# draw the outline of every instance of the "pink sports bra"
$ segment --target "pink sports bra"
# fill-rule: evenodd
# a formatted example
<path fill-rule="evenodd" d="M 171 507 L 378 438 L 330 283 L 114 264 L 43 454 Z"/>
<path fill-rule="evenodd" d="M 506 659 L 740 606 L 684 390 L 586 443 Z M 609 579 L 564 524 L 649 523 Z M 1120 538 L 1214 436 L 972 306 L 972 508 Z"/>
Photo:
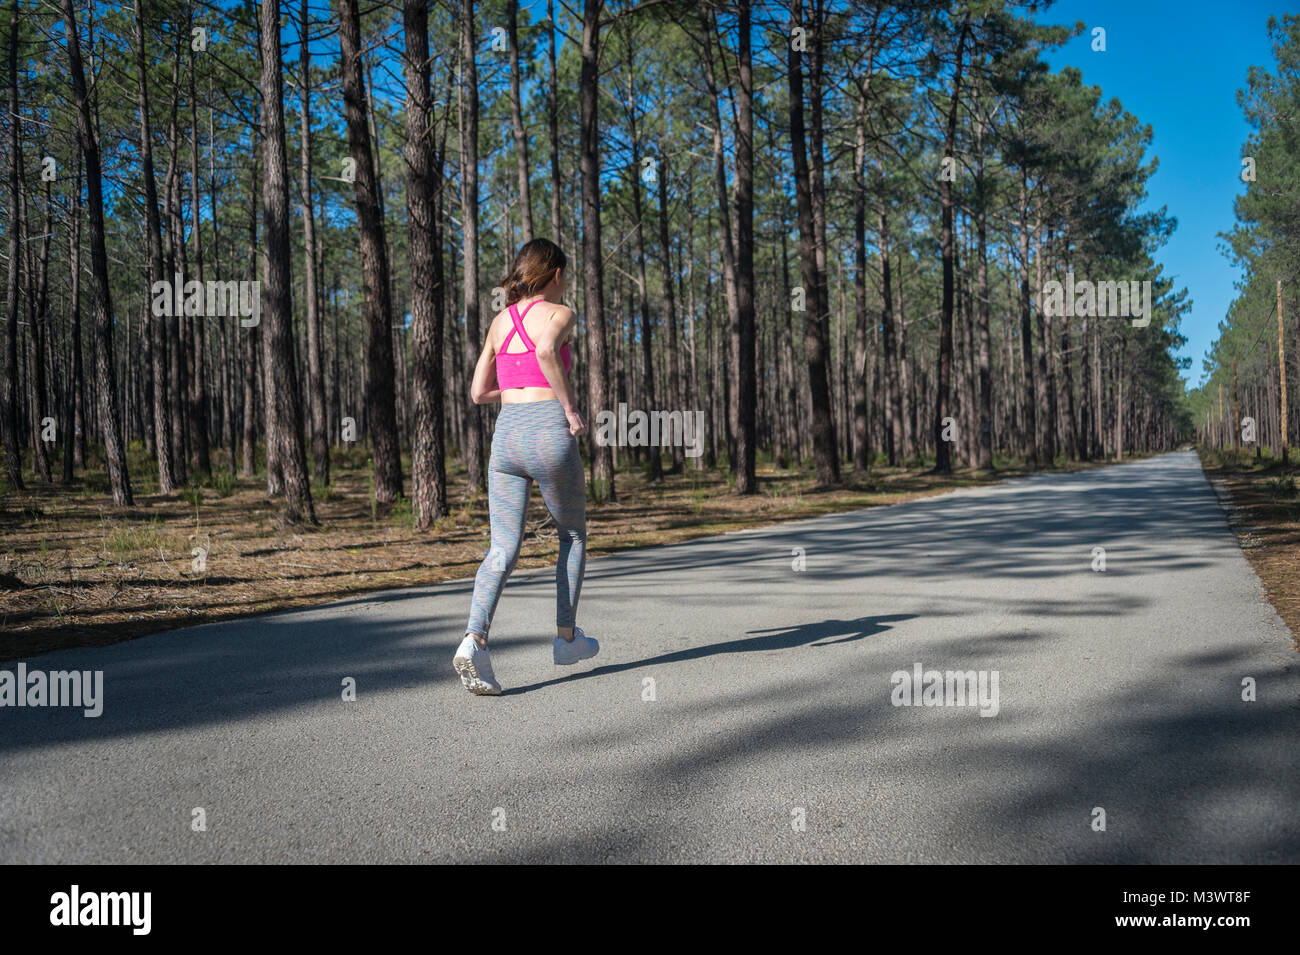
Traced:
<path fill-rule="evenodd" d="M 528 387 L 550 388 L 551 384 L 546 378 L 539 365 L 534 344 L 527 334 L 522 319 L 529 309 L 543 299 L 537 299 L 525 307 L 522 316 L 514 303 L 509 308 L 514 327 L 507 335 L 496 355 L 496 366 L 498 386 L 501 390 Z M 566 342 L 559 350 L 565 372 L 571 369 L 571 346 Z M 528 349 L 518 353 L 509 353 L 505 350 L 516 333 Z"/>

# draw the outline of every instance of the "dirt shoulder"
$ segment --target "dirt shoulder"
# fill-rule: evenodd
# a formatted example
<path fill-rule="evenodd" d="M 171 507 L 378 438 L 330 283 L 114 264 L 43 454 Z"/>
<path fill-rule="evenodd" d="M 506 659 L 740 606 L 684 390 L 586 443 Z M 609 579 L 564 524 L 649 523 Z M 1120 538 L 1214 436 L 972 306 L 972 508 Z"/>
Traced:
<path fill-rule="evenodd" d="M 1200 449 L 1199 454 L 1204 472 L 1214 487 L 1244 554 L 1263 583 L 1267 597 L 1292 632 L 1296 649 L 1300 651 L 1300 489 L 1294 467 L 1285 469 L 1279 460 L 1266 457 L 1257 458 L 1250 452 L 1217 451 Z"/>

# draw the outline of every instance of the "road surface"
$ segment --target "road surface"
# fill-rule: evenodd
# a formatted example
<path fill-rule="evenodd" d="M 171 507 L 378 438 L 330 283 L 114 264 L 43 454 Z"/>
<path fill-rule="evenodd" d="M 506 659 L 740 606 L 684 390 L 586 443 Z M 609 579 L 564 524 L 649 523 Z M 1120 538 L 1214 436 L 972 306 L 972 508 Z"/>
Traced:
<path fill-rule="evenodd" d="M 1191 452 L 1069 474 L 1040 475 L 899 505 L 836 515 L 590 560 L 579 621 L 603 646 L 598 659 L 562 670 L 550 662 L 554 589 L 550 572 L 517 573 L 508 586 L 493 627 L 494 666 L 507 694 L 483 699 L 465 693 L 450 664 L 468 612 L 469 581 L 359 596 L 326 606 L 174 631 L 108 647 L 65 651 L 25 660 L 29 669 L 104 671 L 104 712 L 96 719 L 65 708 L 0 708 L 0 862 L 20 862 L 995 862 L 999 863 L 1300 862 L 1300 668 L 1286 627 L 1267 602 Z M 949 705 L 917 705 L 897 674 L 917 668 L 984 676 L 984 708 L 939 693 Z M 343 700 L 344 679 L 355 679 L 356 701 Z M 1242 701 L 1244 679 L 1255 681 L 1255 701 Z"/>

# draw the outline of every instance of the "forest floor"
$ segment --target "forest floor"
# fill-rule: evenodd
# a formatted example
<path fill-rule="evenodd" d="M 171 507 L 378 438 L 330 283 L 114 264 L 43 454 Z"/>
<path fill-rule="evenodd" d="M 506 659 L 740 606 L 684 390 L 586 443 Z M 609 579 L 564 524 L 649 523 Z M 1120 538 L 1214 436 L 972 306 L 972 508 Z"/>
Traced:
<path fill-rule="evenodd" d="M 335 458 L 331 486 L 312 485 L 318 528 L 282 528 L 277 520 L 281 505 L 266 500 L 264 478 L 239 479 L 220 470 L 206 487 L 191 486 L 178 495 L 160 496 L 145 452 L 136 444 L 129 462 L 135 482 L 135 506 L 117 510 L 108 495 L 106 475 L 93 470 L 71 486 L 30 481 L 25 491 L 0 493 L 0 661 L 66 648 L 110 644 L 164 630 L 331 602 L 354 594 L 472 577 L 489 545 L 486 495 L 470 496 L 463 466 L 448 468 L 450 512 L 427 533 L 415 530 L 408 500 L 386 507 L 373 504 L 369 468 L 361 448 Z M 811 471 L 759 465 L 760 494 L 742 497 L 731 492 L 726 469 L 697 471 L 688 469 L 654 484 L 638 466 L 618 470 L 618 503 L 588 504 L 588 553 L 591 557 L 859 508 L 882 506 L 1026 475 L 1018 462 L 1000 462 L 995 472 L 958 471 L 947 478 L 927 473 L 925 462 L 908 468 L 874 467 L 869 475 L 847 475 L 841 488 L 817 491 Z M 533 493 L 519 567 L 541 567 L 554 562 L 556 542 L 539 494 Z M 1070 463 L 1055 470 L 1075 470 L 1096 465 Z"/>
<path fill-rule="evenodd" d="M 1300 651 L 1300 496 L 1293 450 L 1290 467 L 1284 467 L 1280 459 L 1251 451 L 1199 449 L 1203 469 L 1214 487 L 1244 554 L 1263 583 L 1268 599 L 1295 636 L 1296 648 Z"/>

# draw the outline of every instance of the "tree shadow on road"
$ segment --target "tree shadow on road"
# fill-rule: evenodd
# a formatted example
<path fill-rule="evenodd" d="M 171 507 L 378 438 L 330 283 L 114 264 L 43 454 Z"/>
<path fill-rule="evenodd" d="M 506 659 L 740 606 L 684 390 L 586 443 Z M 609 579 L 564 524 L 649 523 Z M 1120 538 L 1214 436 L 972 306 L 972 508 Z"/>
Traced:
<path fill-rule="evenodd" d="M 1291 810 L 1300 796 L 1300 766 L 1293 742 L 1300 725 L 1295 670 L 1273 668 L 1251 647 L 1171 655 L 1167 680 L 1154 671 L 1135 681 L 1122 666 L 1106 671 L 1089 702 L 1063 692 L 1036 693 L 1020 676 L 1033 657 L 1028 648 L 988 648 L 976 665 L 998 665 L 1004 678 L 1003 711 L 993 720 L 959 708 L 894 708 L 884 687 L 889 664 L 862 654 L 844 667 L 846 684 L 878 686 L 872 694 L 816 695 L 781 684 L 738 686 L 725 704 L 738 718 L 699 729 L 716 700 L 695 700 L 672 712 L 677 733 L 660 741 L 655 721 L 621 720 L 618 734 L 578 724 L 554 740 L 555 749 L 587 747 L 601 767 L 591 786 L 606 811 L 568 816 L 529 843 L 458 857 L 457 861 L 504 861 L 519 864 L 627 862 L 857 862 L 1117 864 L 1292 863 L 1300 858 L 1300 829 Z M 1239 683 L 1243 672 L 1260 676 L 1258 702 L 1244 703 Z M 791 833 L 789 811 L 806 806 L 807 832 Z M 1095 806 L 1106 809 L 1108 829 L 1093 830 Z M 494 784 L 515 785 L 506 766 Z M 1059 707 L 1069 718 L 1052 718 Z"/>
<path fill-rule="evenodd" d="M 805 646 L 821 647 L 860 640 L 891 629 L 891 624 L 916 618 L 916 614 L 889 614 L 848 620 L 831 620 L 788 627 L 749 631 L 754 636 L 694 647 L 626 663 L 604 666 L 552 680 L 504 690 L 502 695 L 513 695 L 573 682 L 577 680 L 620 673 L 638 668 L 690 661 L 725 653 L 779 651 Z"/>

